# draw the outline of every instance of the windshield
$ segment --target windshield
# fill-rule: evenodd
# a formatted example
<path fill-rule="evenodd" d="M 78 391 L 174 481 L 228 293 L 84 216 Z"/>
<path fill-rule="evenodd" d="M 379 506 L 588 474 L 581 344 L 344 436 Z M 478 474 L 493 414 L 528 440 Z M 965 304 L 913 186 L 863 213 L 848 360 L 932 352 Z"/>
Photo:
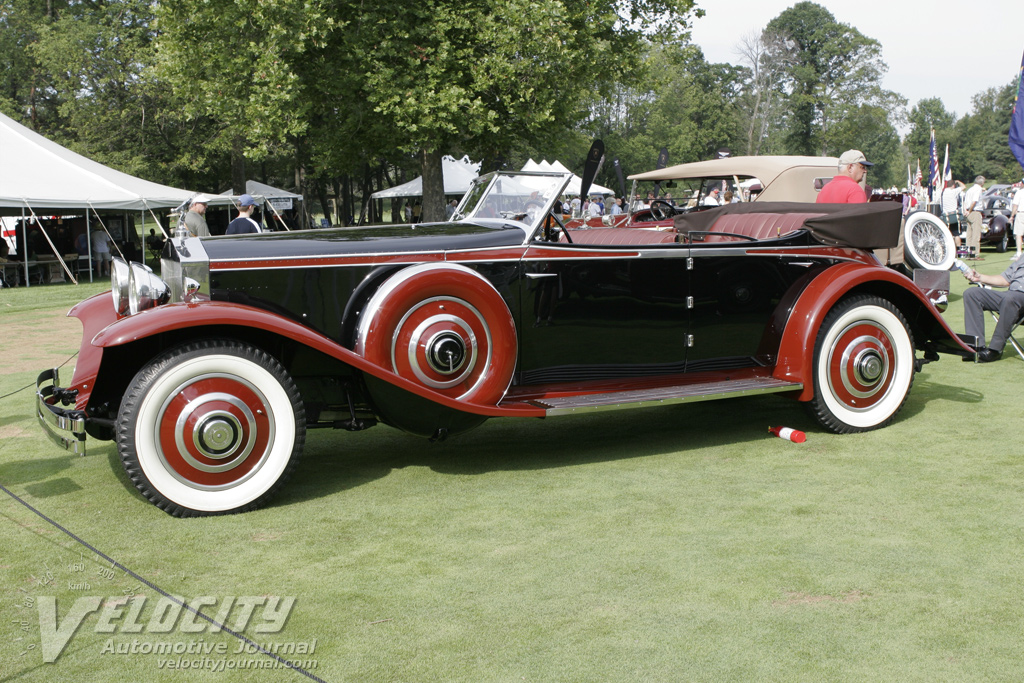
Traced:
<path fill-rule="evenodd" d="M 521 225 L 528 235 L 533 233 L 540 225 L 544 216 L 550 213 L 555 200 L 559 198 L 572 176 L 566 173 L 495 172 L 477 178 L 469 191 L 463 198 L 454 215 L 452 220 L 470 220 L 475 222 L 496 221 L 513 221 Z"/>

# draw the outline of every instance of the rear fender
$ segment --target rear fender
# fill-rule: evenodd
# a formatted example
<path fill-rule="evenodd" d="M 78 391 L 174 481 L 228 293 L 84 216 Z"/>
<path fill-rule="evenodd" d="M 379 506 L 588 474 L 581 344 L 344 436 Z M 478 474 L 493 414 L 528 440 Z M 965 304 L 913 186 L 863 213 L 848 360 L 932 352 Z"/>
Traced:
<path fill-rule="evenodd" d="M 804 389 L 795 397 L 802 401 L 812 400 L 814 394 L 813 373 L 814 347 L 822 321 L 832 307 L 843 298 L 854 293 L 871 293 L 890 301 L 899 308 L 912 327 L 917 348 L 962 355 L 974 353 L 972 349 L 963 344 L 920 289 L 903 275 L 889 268 L 853 263 L 834 265 L 812 280 L 798 297 L 786 322 L 781 339 L 773 377 L 803 384 Z"/>

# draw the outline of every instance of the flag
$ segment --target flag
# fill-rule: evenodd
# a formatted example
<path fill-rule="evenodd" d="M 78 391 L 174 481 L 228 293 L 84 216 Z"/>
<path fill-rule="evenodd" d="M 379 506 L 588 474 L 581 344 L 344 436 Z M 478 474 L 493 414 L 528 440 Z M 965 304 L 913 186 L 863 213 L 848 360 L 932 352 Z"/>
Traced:
<path fill-rule="evenodd" d="M 1009 145 L 1012 152 L 1023 168 L 1024 166 L 1024 56 L 1022 56 L 1022 62 L 1019 76 L 1018 91 L 1015 100 L 1009 133 Z"/>
<path fill-rule="evenodd" d="M 906 191 L 912 191 L 913 183 L 913 177 L 911 169 L 908 162 L 907 175 Z"/>
<path fill-rule="evenodd" d="M 915 188 L 919 188 L 923 179 L 920 165 L 920 161 L 918 158 L 917 163 L 917 168 L 914 180 L 914 184 Z"/>
<path fill-rule="evenodd" d="M 949 159 L 949 147 L 948 143 L 946 144 L 942 178 L 944 187 L 948 186 L 953 180 L 951 171 L 951 167 Z"/>
<path fill-rule="evenodd" d="M 933 194 L 939 182 L 940 178 L 938 163 L 934 129 L 931 129 L 931 133 L 929 153 L 929 178 L 928 193 L 929 201 L 933 201 Z"/>

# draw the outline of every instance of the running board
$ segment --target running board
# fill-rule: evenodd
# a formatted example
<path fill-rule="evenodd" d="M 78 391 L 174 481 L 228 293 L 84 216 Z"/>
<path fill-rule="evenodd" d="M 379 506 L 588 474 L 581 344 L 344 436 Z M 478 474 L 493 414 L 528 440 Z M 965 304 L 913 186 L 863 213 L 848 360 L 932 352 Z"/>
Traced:
<path fill-rule="evenodd" d="M 803 384 L 767 377 L 754 377 L 745 379 L 712 381 L 639 390 L 531 399 L 522 402 L 533 407 L 544 409 L 548 416 L 675 404 L 798 390 L 803 389 Z"/>

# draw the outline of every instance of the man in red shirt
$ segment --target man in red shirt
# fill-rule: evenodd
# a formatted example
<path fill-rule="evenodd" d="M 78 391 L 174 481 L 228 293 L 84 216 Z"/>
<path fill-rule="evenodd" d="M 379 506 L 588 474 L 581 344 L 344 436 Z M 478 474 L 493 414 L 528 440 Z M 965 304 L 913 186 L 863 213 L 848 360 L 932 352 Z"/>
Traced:
<path fill-rule="evenodd" d="M 843 153 L 839 159 L 838 168 L 839 172 L 832 180 L 824 185 L 817 198 L 817 203 L 862 203 L 867 201 L 866 193 L 860 184 L 869 168 L 875 164 L 867 161 L 863 153 L 858 150 L 850 150 Z"/>

